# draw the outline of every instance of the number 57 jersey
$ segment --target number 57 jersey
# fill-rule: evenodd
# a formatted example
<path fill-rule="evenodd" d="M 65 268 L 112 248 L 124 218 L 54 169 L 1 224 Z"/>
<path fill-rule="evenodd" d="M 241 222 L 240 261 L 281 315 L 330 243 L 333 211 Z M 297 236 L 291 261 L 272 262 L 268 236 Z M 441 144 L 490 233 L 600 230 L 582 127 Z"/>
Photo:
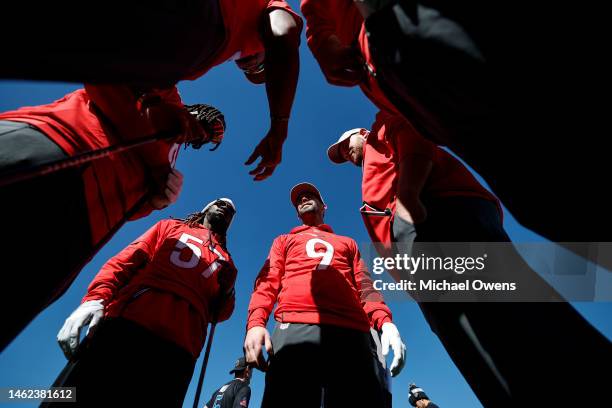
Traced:
<path fill-rule="evenodd" d="M 277 321 L 284 323 L 328 324 L 367 332 L 371 326 L 379 330 L 383 323 L 392 321 L 391 312 L 384 302 L 381 294 L 374 289 L 369 273 L 362 259 L 356 243 L 353 239 L 335 234 L 329 225 L 323 224 L 318 226 L 302 226 L 294 228 L 289 234 L 279 236 L 274 240 L 269 256 L 257 278 L 249 306 L 247 329 L 257 326 L 265 326 L 275 304 L 278 303 L 274 316 Z"/>
<path fill-rule="evenodd" d="M 218 321 L 227 320 L 231 314 L 234 306 L 233 287 L 237 272 L 229 254 L 216 234 L 200 225 L 190 226 L 179 220 L 162 220 L 106 263 L 91 283 L 83 300 L 104 299 L 106 317 L 120 317 L 131 320 L 186 349 L 197 357 L 201 351 L 208 323 L 214 318 L 214 308 L 218 311 Z"/>

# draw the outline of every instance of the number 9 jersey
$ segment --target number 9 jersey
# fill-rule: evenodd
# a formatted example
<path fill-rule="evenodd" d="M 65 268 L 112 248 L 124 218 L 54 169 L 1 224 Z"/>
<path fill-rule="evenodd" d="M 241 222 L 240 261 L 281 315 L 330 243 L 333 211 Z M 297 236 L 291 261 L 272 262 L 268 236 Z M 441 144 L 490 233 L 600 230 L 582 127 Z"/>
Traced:
<path fill-rule="evenodd" d="M 228 320 L 233 311 L 235 298 L 233 288 L 237 272 L 230 255 L 225 248 L 221 237 L 199 224 L 191 226 L 180 220 L 162 220 L 105 264 L 91 283 L 83 301 L 102 299 L 105 306 L 105 318 L 121 317 L 135 322 L 166 339 L 172 341 L 198 357 L 204 342 L 208 323 L 214 319 L 216 312 L 218 321 Z"/>
<path fill-rule="evenodd" d="M 369 273 L 362 259 L 356 242 L 350 238 L 334 234 L 332 228 L 325 224 L 317 226 L 302 226 L 294 228 L 289 234 L 279 236 L 274 240 L 269 256 L 257 278 L 250 302 L 247 329 L 257 326 L 264 327 L 276 301 L 278 306 L 275 312 L 275 320 L 284 323 L 328 324 L 368 332 L 370 328 L 380 329 L 383 323 L 391 322 L 392 316 L 380 293 L 374 289 Z"/>

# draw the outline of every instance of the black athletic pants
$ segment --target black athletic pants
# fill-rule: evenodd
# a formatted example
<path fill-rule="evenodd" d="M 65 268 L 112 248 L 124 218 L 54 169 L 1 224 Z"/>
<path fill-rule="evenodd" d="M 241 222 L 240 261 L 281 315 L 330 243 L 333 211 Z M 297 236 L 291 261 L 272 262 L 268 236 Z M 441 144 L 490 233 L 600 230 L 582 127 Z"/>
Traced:
<path fill-rule="evenodd" d="M 0 205 L 2 216 L 2 232 L 0 236 L 0 254 L 4 262 L 2 277 L 4 295 L 0 297 L 0 314 L 2 318 L 2 329 L 0 339 L 0 351 L 40 312 L 64 292 L 84 265 L 94 254 L 91 240 L 89 222 L 80 168 L 73 168 L 0 188 Z M 24 123 L 0 121 L 0 174 L 6 171 L 26 169 L 31 166 L 67 157 L 65 153 L 43 133 Z"/>
<path fill-rule="evenodd" d="M 160 337 L 132 321 L 120 318 L 103 321 L 89 341 L 85 341 L 80 347 L 76 358 L 68 363 L 52 386 L 76 387 L 76 404 L 67 405 L 61 402 L 60 406 L 76 406 L 80 407 L 101 406 L 109 407 L 120 406 L 181 407 L 194 370 L 195 360 L 190 353 L 177 345 Z M 54 407 L 56 403 L 42 404 L 42 407 Z"/>
<path fill-rule="evenodd" d="M 372 346 L 370 334 L 354 330 L 334 326 L 290 323 L 278 323 L 272 337 L 274 353 L 270 360 L 263 399 L 262 408 L 278 408 L 282 407 L 317 408 L 323 406 L 327 408 L 361 407 L 384 408 L 386 396 L 383 391 L 376 372 L 376 350 Z"/>
<path fill-rule="evenodd" d="M 612 344 L 592 326 L 570 305 L 564 302 L 548 303 L 465 303 L 421 302 L 420 307 L 426 319 L 463 375 L 485 407 L 515 407 L 523 404 L 549 406 L 568 406 L 568 396 L 563 387 L 588 391 L 590 401 L 610 401 L 607 380 L 603 374 L 612 365 Z M 428 210 L 428 218 L 424 223 L 416 226 L 417 242 L 483 242 L 510 241 L 503 229 L 497 208 L 493 202 L 477 198 L 456 197 L 423 201 Z M 509 256 L 521 256 L 517 253 Z"/>
<path fill-rule="evenodd" d="M 375 13 L 366 21 L 371 50 L 377 69 L 377 79 L 389 99 L 427 138 L 451 148 L 485 179 L 504 204 L 522 225 L 555 242 L 612 242 L 612 197 L 603 190 L 609 172 L 609 151 L 601 146 L 602 129 L 609 128 L 608 114 L 597 93 L 608 76 L 604 56 L 605 23 L 595 20 L 608 18 L 599 5 L 539 2 L 524 6 L 511 2 L 428 0 L 396 0 L 394 4 Z M 574 247 L 576 252 L 589 256 L 587 249 Z M 612 266 L 612 257 L 607 256 L 606 266 Z"/>
<path fill-rule="evenodd" d="M 0 26 L 0 38 L 11 39 L 5 43 L 3 62 L 0 66 L 0 77 L 85 82 L 116 82 L 148 86 L 169 86 L 193 73 L 193 68 L 209 64 L 225 40 L 225 30 L 218 0 L 147 1 L 139 0 L 122 1 L 108 0 L 86 8 L 63 2 L 14 3 L 11 8 L 11 15 L 20 17 L 29 27 L 27 35 L 20 34 L 8 21 Z"/>

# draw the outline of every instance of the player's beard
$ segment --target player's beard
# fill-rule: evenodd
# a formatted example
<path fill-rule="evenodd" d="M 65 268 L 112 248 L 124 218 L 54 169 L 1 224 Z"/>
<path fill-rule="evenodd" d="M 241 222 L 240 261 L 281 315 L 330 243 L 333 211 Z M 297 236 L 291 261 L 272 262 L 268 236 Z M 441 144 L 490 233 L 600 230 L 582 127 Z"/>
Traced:
<path fill-rule="evenodd" d="M 227 230 L 229 226 L 229 222 L 228 222 L 223 214 L 215 212 L 210 212 L 205 215 L 211 228 L 214 232 L 222 235 L 226 235 Z"/>

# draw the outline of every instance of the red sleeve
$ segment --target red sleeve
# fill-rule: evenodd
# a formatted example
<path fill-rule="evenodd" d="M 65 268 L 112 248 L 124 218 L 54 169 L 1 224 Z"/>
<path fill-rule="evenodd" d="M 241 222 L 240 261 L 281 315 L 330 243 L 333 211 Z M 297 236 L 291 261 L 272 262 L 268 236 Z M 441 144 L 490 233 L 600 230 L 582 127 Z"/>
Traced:
<path fill-rule="evenodd" d="M 284 273 L 285 261 L 285 236 L 281 236 L 274 240 L 269 255 L 256 280 L 253 294 L 252 294 L 248 310 L 247 331 L 251 328 L 257 326 L 265 327 L 268 319 L 276 302 L 278 294 L 280 290 L 282 277 Z"/>
<path fill-rule="evenodd" d="M 155 250 L 156 244 L 160 235 L 161 226 L 163 222 L 158 222 L 144 234 L 129 245 L 115 256 L 106 262 L 89 286 L 88 291 L 82 301 L 83 302 L 91 300 L 102 299 L 106 306 L 114 298 L 120 288 L 126 285 L 136 272 L 144 266 L 151 258 Z"/>
<path fill-rule="evenodd" d="M 145 92 L 136 91 L 129 86 L 112 84 L 85 84 L 85 90 L 98 111 L 119 135 L 122 139 L 127 140 L 143 137 L 164 130 L 165 124 L 158 123 L 154 125 L 145 116 L 140 107 L 142 100 L 150 101 L 154 100 L 182 107 L 181 99 L 175 86 L 167 89 L 152 89 Z"/>
<path fill-rule="evenodd" d="M 131 221 L 139 219 L 149 215 L 149 214 L 155 210 L 152 206 L 147 200 L 138 210 L 136 213 L 129 218 L 129 221 Z"/>
<path fill-rule="evenodd" d="M 385 137 L 391 142 L 397 155 L 398 162 L 401 162 L 405 157 L 418 155 L 427 157 L 434 162 L 435 156 L 435 152 L 437 148 L 435 144 L 426 139 L 408 122 L 402 118 L 395 117 L 385 121 L 386 133 Z"/>
<path fill-rule="evenodd" d="M 229 319 L 234 311 L 235 305 L 235 292 L 234 288 L 237 275 L 237 270 L 232 260 L 230 259 L 229 263 L 218 272 L 226 274 L 226 278 L 226 283 L 231 289 L 228 294 L 222 294 L 223 298 L 223 301 L 220 306 L 218 317 L 218 322 L 224 321 Z"/>
<path fill-rule="evenodd" d="M 325 0 L 301 0 L 301 10 L 306 20 L 306 37 L 308 45 L 314 55 L 318 59 L 317 51 L 319 50 L 322 42 L 335 33 L 336 29 L 336 23 L 334 19 L 333 12 L 335 3 L 339 3 L 339 1 L 333 1 L 331 5 Z"/>
<path fill-rule="evenodd" d="M 383 324 L 387 322 L 392 322 L 392 315 L 390 310 L 384 301 L 382 294 L 375 289 L 369 272 L 362 259 L 357 244 L 353 241 L 354 250 L 353 267 L 355 280 L 363 309 L 367 315 L 371 326 L 380 331 Z"/>
<path fill-rule="evenodd" d="M 363 21 L 363 19 L 353 4 L 353 1 L 341 0 L 301 0 L 301 10 L 306 20 L 306 36 L 308 45 L 315 58 L 320 61 L 321 56 L 319 51 L 323 43 L 332 35 L 336 35 L 342 44 L 349 47 L 357 40 Z"/>

